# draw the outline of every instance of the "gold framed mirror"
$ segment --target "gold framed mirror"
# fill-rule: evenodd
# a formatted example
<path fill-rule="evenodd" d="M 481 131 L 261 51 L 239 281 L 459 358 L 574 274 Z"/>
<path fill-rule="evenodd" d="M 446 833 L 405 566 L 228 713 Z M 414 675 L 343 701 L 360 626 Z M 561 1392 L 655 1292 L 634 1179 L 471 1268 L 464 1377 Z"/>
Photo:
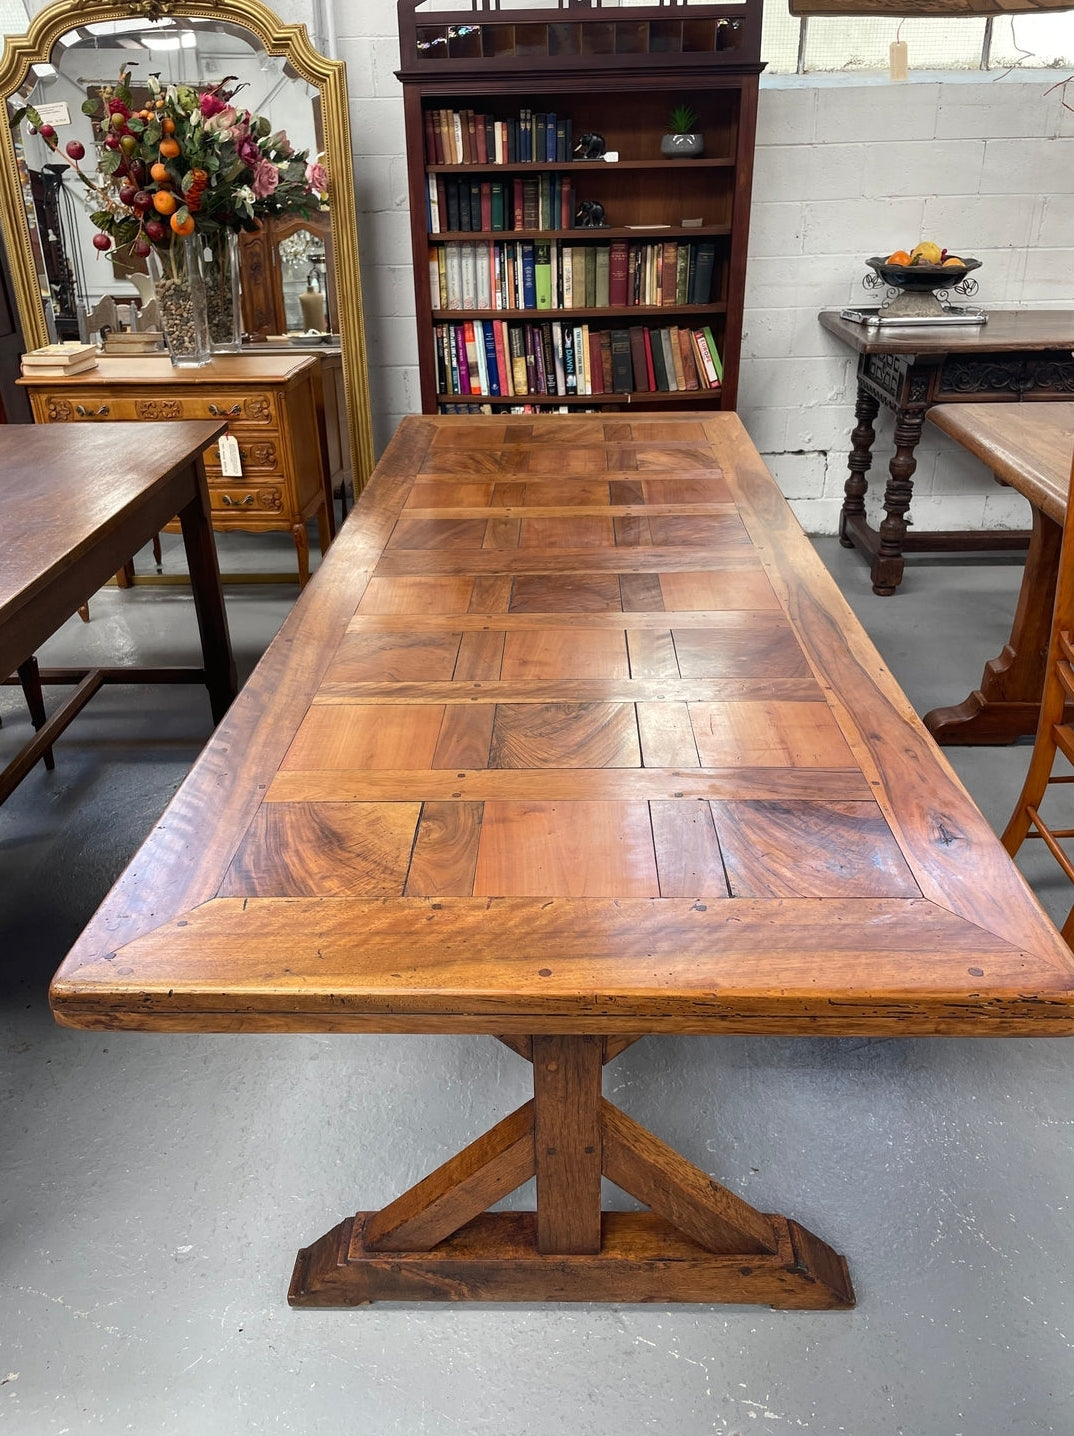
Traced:
<path fill-rule="evenodd" d="M 339 335 L 352 473 L 356 493 L 364 486 L 374 463 L 345 66 L 316 52 L 303 25 L 286 24 L 259 0 L 58 0 L 35 16 L 26 35 L 7 37 L 0 67 L 0 87 L 8 112 L 0 133 L 0 218 L 26 347 L 44 345 L 53 337 L 45 310 L 55 290 L 44 255 L 49 239 L 48 221 L 41 226 L 42 206 L 31 196 L 23 136 L 6 122 L 15 103 L 57 103 L 75 128 L 84 118 L 69 94 L 53 102 L 47 84 L 61 75 L 64 62 L 85 99 L 87 87 L 115 77 L 119 59 L 128 64 L 133 50 L 142 49 L 155 65 L 185 65 L 180 77 L 187 83 L 218 80 L 211 68 L 237 64 L 236 49 L 217 43 L 224 36 L 256 58 L 268 115 L 284 81 L 309 98 L 309 130 L 295 136 L 296 144 L 321 157 L 329 174 L 328 218 L 330 233 L 332 327 Z M 65 190 L 58 179 L 53 190 Z"/>

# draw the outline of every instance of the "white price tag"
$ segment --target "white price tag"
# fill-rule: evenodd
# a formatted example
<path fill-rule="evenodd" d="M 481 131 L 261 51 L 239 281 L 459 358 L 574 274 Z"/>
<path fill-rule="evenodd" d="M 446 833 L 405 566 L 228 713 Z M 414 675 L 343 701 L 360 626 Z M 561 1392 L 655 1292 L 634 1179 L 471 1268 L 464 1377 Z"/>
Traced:
<path fill-rule="evenodd" d="M 242 477 L 243 472 L 238 442 L 232 435 L 224 435 L 218 441 L 218 446 L 222 475 L 226 477 Z"/>

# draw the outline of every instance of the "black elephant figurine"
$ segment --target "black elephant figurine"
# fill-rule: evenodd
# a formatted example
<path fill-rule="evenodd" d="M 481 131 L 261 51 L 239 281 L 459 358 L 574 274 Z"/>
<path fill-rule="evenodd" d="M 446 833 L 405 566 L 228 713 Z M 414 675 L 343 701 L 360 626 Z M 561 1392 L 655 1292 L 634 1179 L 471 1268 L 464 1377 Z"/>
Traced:
<path fill-rule="evenodd" d="M 575 227 L 582 228 L 603 227 L 605 223 L 605 214 L 603 205 L 597 201 L 589 200 L 581 200 L 577 206 L 575 216 Z"/>
<path fill-rule="evenodd" d="M 575 159 L 592 161 L 601 159 L 605 153 L 606 146 L 603 136 L 594 132 L 586 132 L 578 136 L 575 143 L 573 153 Z"/>

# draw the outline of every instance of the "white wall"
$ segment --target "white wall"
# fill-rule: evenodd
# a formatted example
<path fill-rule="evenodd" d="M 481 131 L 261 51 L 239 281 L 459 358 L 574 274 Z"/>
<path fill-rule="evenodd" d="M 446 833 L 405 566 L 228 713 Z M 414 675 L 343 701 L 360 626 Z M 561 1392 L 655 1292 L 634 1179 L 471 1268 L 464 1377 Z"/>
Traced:
<path fill-rule="evenodd" d="M 854 357 L 818 326 L 816 311 L 866 300 L 860 284 L 865 257 L 928 238 L 983 259 L 978 300 L 986 306 L 1074 307 L 1074 114 L 1064 108 L 1055 71 L 1024 74 L 920 76 L 903 85 L 863 76 L 773 77 L 762 82 L 740 403 L 744 421 L 806 527 L 812 532 L 833 532 L 842 492 L 854 397 Z M 402 415 L 419 409 L 403 122 L 394 0 L 313 0 L 309 18 L 348 65 L 370 374 L 378 454 Z M 1020 526 L 1026 522 L 1024 501 L 995 486 L 982 466 L 937 434 L 920 445 L 913 514 L 918 527 Z M 891 419 L 881 415 L 871 502 L 882 495 Z"/>

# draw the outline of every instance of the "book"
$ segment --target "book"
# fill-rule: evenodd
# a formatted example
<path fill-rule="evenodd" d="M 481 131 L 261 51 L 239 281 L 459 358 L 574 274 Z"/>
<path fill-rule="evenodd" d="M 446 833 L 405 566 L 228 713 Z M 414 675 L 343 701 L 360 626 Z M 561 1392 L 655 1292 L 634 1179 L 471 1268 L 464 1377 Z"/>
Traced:
<path fill-rule="evenodd" d="M 609 253 L 609 306 L 623 306 L 627 305 L 628 279 L 628 245 L 626 241 L 612 241 Z"/>
<path fill-rule="evenodd" d="M 676 302 L 676 292 L 678 269 L 678 243 L 674 241 L 665 241 L 663 248 L 660 294 L 659 303 L 663 306 L 673 306 Z"/>
<path fill-rule="evenodd" d="M 594 246 L 590 245 L 584 248 L 584 303 L 586 307 L 595 307 L 596 301 L 596 251 Z"/>
<path fill-rule="evenodd" d="M 493 230 L 492 213 L 491 182 L 482 180 L 479 185 L 479 196 L 480 218 L 479 229 L 483 232 L 489 232 Z"/>
<path fill-rule="evenodd" d="M 86 359 L 67 364 L 35 364 L 29 367 L 23 366 L 23 376 L 34 378 L 59 378 L 73 376 L 99 367 L 95 355 Z"/>
<path fill-rule="evenodd" d="M 696 391 L 699 386 L 698 376 L 693 351 L 690 332 L 688 328 L 682 327 L 677 332 L 684 378 L 684 388 L 689 391 Z"/>
<path fill-rule="evenodd" d="M 603 392 L 610 394 L 615 392 L 614 387 L 611 336 L 611 331 L 601 331 L 600 338 L 601 376 Z"/>
<path fill-rule="evenodd" d="M 551 325 L 554 362 L 554 371 L 556 375 L 557 393 L 568 394 L 577 392 L 573 334 L 573 330 L 570 325 L 565 326 L 558 320 Z"/>
<path fill-rule="evenodd" d="M 711 241 L 702 241 L 696 247 L 696 265 L 689 300 L 690 304 L 709 304 L 711 296 L 715 258 L 715 243 Z"/>
<path fill-rule="evenodd" d="M 539 240 L 535 245 L 534 275 L 535 289 L 535 305 L 537 309 L 550 309 L 552 305 L 551 270 L 549 242 Z"/>
<path fill-rule="evenodd" d="M 645 348 L 645 331 L 642 325 L 634 325 L 628 329 L 631 356 L 632 388 L 639 392 L 649 392 L 648 369 Z"/>
<path fill-rule="evenodd" d="M 453 326 L 458 372 L 458 383 L 457 392 L 468 395 L 471 391 L 471 384 L 469 360 L 466 344 L 465 326 Z"/>
<path fill-rule="evenodd" d="M 711 355 L 716 375 L 718 381 L 722 382 L 723 374 L 723 364 L 710 326 L 704 325 L 703 331 L 706 342 Z"/>
<path fill-rule="evenodd" d="M 590 329 L 588 334 L 589 348 L 589 358 L 590 392 L 595 395 L 605 393 L 604 386 L 603 364 L 601 348 L 602 335 L 596 331 Z"/>
<path fill-rule="evenodd" d="M 94 345 L 72 340 L 47 345 L 25 352 L 21 358 L 22 366 L 36 369 L 43 366 L 66 367 L 90 358 L 96 360 L 97 349 Z"/>
<path fill-rule="evenodd" d="M 653 354 L 652 337 L 652 332 L 649 328 L 645 327 L 642 332 L 646 366 L 646 376 L 649 392 L 655 392 L 657 387 Z"/>
<path fill-rule="evenodd" d="M 702 329 L 695 329 L 690 331 L 693 346 L 694 356 L 700 380 L 700 387 L 712 389 L 719 387 L 719 381 L 709 348 Z"/>
<path fill-rule="evenodd" d="M 687 243 L 678 244 L 675 284 L 675 294 L 674 303 L 679 306 L 684 306 L 688 303 L 689 289 L 690 255 L 692 247 Z"/>
<path fill-rule="evenodd" d="M 522 244 L 522 308 L 532 309 L 537 307 L 536 293 L 535 258 L 535 248 L 534 244 L 527 242 Z"/>
<path fill-rule="evenodd" d="M 511 359 L 512 385 L 514 394 L 524 394 L 528 392 L 528 388 L 525 341 L 522 325 L 508 325 L 508 343 Z"/>
<path fill-rule="evenodd" d="M 490 210 L 491 230 L 496 231 L 503 231 L 505 227 L 505 194 L 503 181 L 495 180 L 490 183 Z"/>
<path fill-rule="evenodd" d="M 605 392 L 630 393 L 634 389 L 632 362 L 631 337 L 628 329 L 614 329 L 609 332 L 609 339 L 612 379 L 611 389 Z"/>
<path fill-rule="evenodd" d="M 495 341 L 494 322 L 489 320 L 479 322 L 477 326 L 481 328 L 485 354 L 485 370 L 487 377 L 487 393 L 492 396 L 500 396 L 502 391 L 499 376 L 498 359 Z"/>
<path fill-rule="evenodd" d="M 609 289 L 609 264 L 610 254 L 608 245 L 601 245 L 596 247 L 595 256 L 595 307 L 602 308 L 608 307 L 610 302 Z"/>
<path fill-rule="evenodd" d="M 647 355 L 654 380 L 651 388 L 668 393 L 670 387 L 663 344 L 660 338 L 662 331 L 652 331 L 646 330 Z"/>
<path fill-rule="evenodd" d="M 472 307 L 484 310 L 492 307 L 490 275 L 490 244 L 486 241 L 474 242 L 475 276 L 475 303 Z"/>
<path fill-rule="evenodd" d="M 680 342 L 680 330 L 676 327 L 672 327 L 665 335 L 670 361 L 675 378 L 674 390 L 681 392 L 686 390 L 685 373 Z"/>
<path fill-rule="evenodd" d="M 509 396 L 514 393 L 512 369 L 505 332 L 506 326 L 503 320 L 492 321 L 496 360 L 496 368 L 499 380 L 501 394 Z"/>

